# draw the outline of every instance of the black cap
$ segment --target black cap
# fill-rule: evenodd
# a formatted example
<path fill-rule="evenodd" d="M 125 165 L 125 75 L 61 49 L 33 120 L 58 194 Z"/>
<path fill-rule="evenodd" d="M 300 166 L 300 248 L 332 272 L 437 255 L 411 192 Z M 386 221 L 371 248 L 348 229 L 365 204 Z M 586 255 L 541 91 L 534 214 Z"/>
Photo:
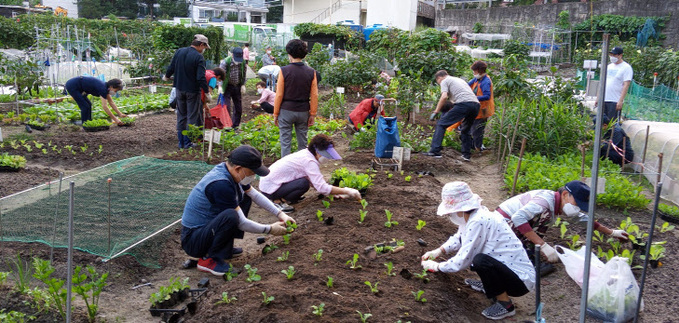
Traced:
<path fill-rule="evenodd" d="M 623 49 L 620 47 L 615 47 L 608 53 L 612 54 L 617 55 L 623 54 Z"/>
<path fill-rule="evenodd" d="M 253 147 L 249 145 L 242 145 L 232 151 L 228 157 L 231 164 L 241 166 L 247 168 L 251 170 L 256 174 L 262 177 L 269 175 L 269 169 L 262 164 L 262 157 L 259 151 Z"/>
<path fill-rule="evenodd" d="M 242 48 L 238 47 L 235 47 L 232 51 L 233 56 L 233 60 L 236 62 L 240 62 L 239 63 L 243 61 L 243 52 Z"/>
<path fill-rule="evenodd" d="M 565 186 L 565 188 L 574 198 L 578 207 L 584 212 L 588 212 L 589 206 L 590 191 L 590 187 L 586 184 L 584 182 L 575 180 L 575 181 L 568 182 Z"/>

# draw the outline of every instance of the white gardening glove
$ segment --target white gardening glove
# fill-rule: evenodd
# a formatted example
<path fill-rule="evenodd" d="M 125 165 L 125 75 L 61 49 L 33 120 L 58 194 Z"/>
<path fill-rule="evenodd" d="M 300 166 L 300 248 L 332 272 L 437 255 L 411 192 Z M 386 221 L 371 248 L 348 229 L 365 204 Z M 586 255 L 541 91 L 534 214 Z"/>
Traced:
<path fill-rule="evenodd" d="M 271 228 L 269 233 L 273 235 L 280 236 L 285 235 L 287 232 L 285 222 L 278 221 L 272 224 L 271 223 Z"/>
<path fill-rule="evenodd" d="M 168 78 L 164 75 L 163 74 L 162 80 L 166 82 L 171 80 L 169 79 L 171 78 Z"/>
<path fill-rule="evenodd" d="M 436 259 L 441 256 L 443 252 L 441 248 L 437 248 L 437 249 L 432 250 L 425 253 L 421 258 L 422 261 L 431 260 Z"/>
<path fill-rule="evenodd" d="M 360 130 L 360 132 L 366 132 L 366 128 L 365 127 L 361 127 Z"/>
<path fill-rule="evenodd" d="M 431 260 L 427 260 L 421 262 L 423 268 L 428 271 L 431 272 L 438 272 L 439 270 L 439 263 Z"/>
<path fill-rule="evenodd" d="M 359 191 L 355 189 L 351 188 L 347 188 L 348 192 L 345 194 L 349 196 L 347 197 L 353 198 L 359 200 L 361 200 L 361 195 Z"/>
<path fill-rule="evenodd" d="M 286 214 L 287 213 L 281 212 L 282 213 L 278 216 L 279 220 L 285 222 L 283 223 L 291 222 L 296 224 L 296 221 L 291 217 Z"/>
<path fill-rule="evenodd" d="M 542 254 L 546 257 L 548 262 L 558 262 L 559 259 L 556 250 L 545 242 L 541 247 L 540 250 Z"/>
<path fill-rule="evenodd" d="M 621 230 L 617 229 L 619 230 L 612 230 L 612 234 L 611 232 L 610 236 L 616 238 L 621 241 L 627 241 L 629 240 L 627 232 L 623 231 L 625 230 Z"/>
<path fill-rule="evenodd" d="M 206 103 L 210 103 L 212 100 L 212 95 L 210 93 L 206 93 Z"/>

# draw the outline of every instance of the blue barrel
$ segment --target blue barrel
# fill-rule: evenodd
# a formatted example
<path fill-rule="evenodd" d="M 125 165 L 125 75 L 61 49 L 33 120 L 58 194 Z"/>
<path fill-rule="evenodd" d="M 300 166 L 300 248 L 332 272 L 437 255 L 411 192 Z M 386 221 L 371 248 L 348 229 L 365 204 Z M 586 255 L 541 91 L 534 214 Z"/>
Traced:
<path fill-rule="evenodd" d="M 387 27 L 382 24 L 374 24 L 365 28 L 364 28 L 363 32 L 365 40 L 368 41 L 371 34 L 376 30 L 382 29 L 386 29 Z"/>

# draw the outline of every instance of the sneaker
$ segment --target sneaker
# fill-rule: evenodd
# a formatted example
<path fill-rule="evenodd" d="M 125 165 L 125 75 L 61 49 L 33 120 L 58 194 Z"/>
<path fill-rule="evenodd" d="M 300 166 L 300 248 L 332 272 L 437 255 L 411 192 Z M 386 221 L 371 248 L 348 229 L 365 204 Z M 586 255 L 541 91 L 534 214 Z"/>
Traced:
<path fill-rule="evenodd" d="M 507 317 L 514 316 L 516 313 L 513 304 L 508 308 L 500 304 L 500 302 L 496 302 L 490 306 L 482 311 L 482 315 L 489 319 L 495 320 L 499 320 Z"/>
<path fill-rule="evenodd" d="M 471 160 L 471 156 L 461 156 L 461 160 L 466 162 L 470 162 Z"/>
<path fill-rule="evenodd" d="M 243 250 L 242 248 L 234 247 L 232 250 L 232 258 L 234 258 L 242 256 L 243 252 Z"/>
<path fill-rule="evenodd" d="M 423 155 L 428 156 L 434 158 L 442 158 L 442 155 L 440 153 L 426 152 L 427 153 L 423 153 Z"/>
<path fill-rule="evenodd" d="M 465 279 L 464 282 L 465 284 L 470 286 L 473 290 L 480 292 L 485 293 L 485 289 L 484 289 L 482 281 L 468 278 L 469 279 Z"/>
<path fill-rule="evenodd" d="M 189 269 L 196 268 L 198 263 L 198 260 L 199 259 L 190 257 L 190 258 L 185 261 L 182 265 L 182 268 L 185 269 Z"/>
<path fill-rule="evenodd" d="M 229 263 L 225 262 L 218 263 L 212 258 L 202 258 L 198 260 L 197 267 L 198 270 L 211 273 L 217 276 L 222 276 L 231 271 L 232 269 Z"/>
<path fill-rule="evenodd" d="M 276 203 L 275 205 L 282 211 L 288 213 L 294 212 L 295 211 L 294 207 L 291 206 L 285 203 Z"/>

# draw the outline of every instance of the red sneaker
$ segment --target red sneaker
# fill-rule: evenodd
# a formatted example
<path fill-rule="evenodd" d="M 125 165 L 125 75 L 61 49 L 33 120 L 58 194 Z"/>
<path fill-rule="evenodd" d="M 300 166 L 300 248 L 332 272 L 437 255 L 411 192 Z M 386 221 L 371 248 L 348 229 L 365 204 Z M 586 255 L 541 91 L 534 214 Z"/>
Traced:
<path fill-rule="evenodd" d="M 202 258 L 198 260 L 197 269 L 204 272 L 208 272 L 214 275 L 218 276 L 222 276 L 231 271 L 233 267 L 229 263 L 225 262 L 219 263 L 212 258 L 204 259 Z"/>

